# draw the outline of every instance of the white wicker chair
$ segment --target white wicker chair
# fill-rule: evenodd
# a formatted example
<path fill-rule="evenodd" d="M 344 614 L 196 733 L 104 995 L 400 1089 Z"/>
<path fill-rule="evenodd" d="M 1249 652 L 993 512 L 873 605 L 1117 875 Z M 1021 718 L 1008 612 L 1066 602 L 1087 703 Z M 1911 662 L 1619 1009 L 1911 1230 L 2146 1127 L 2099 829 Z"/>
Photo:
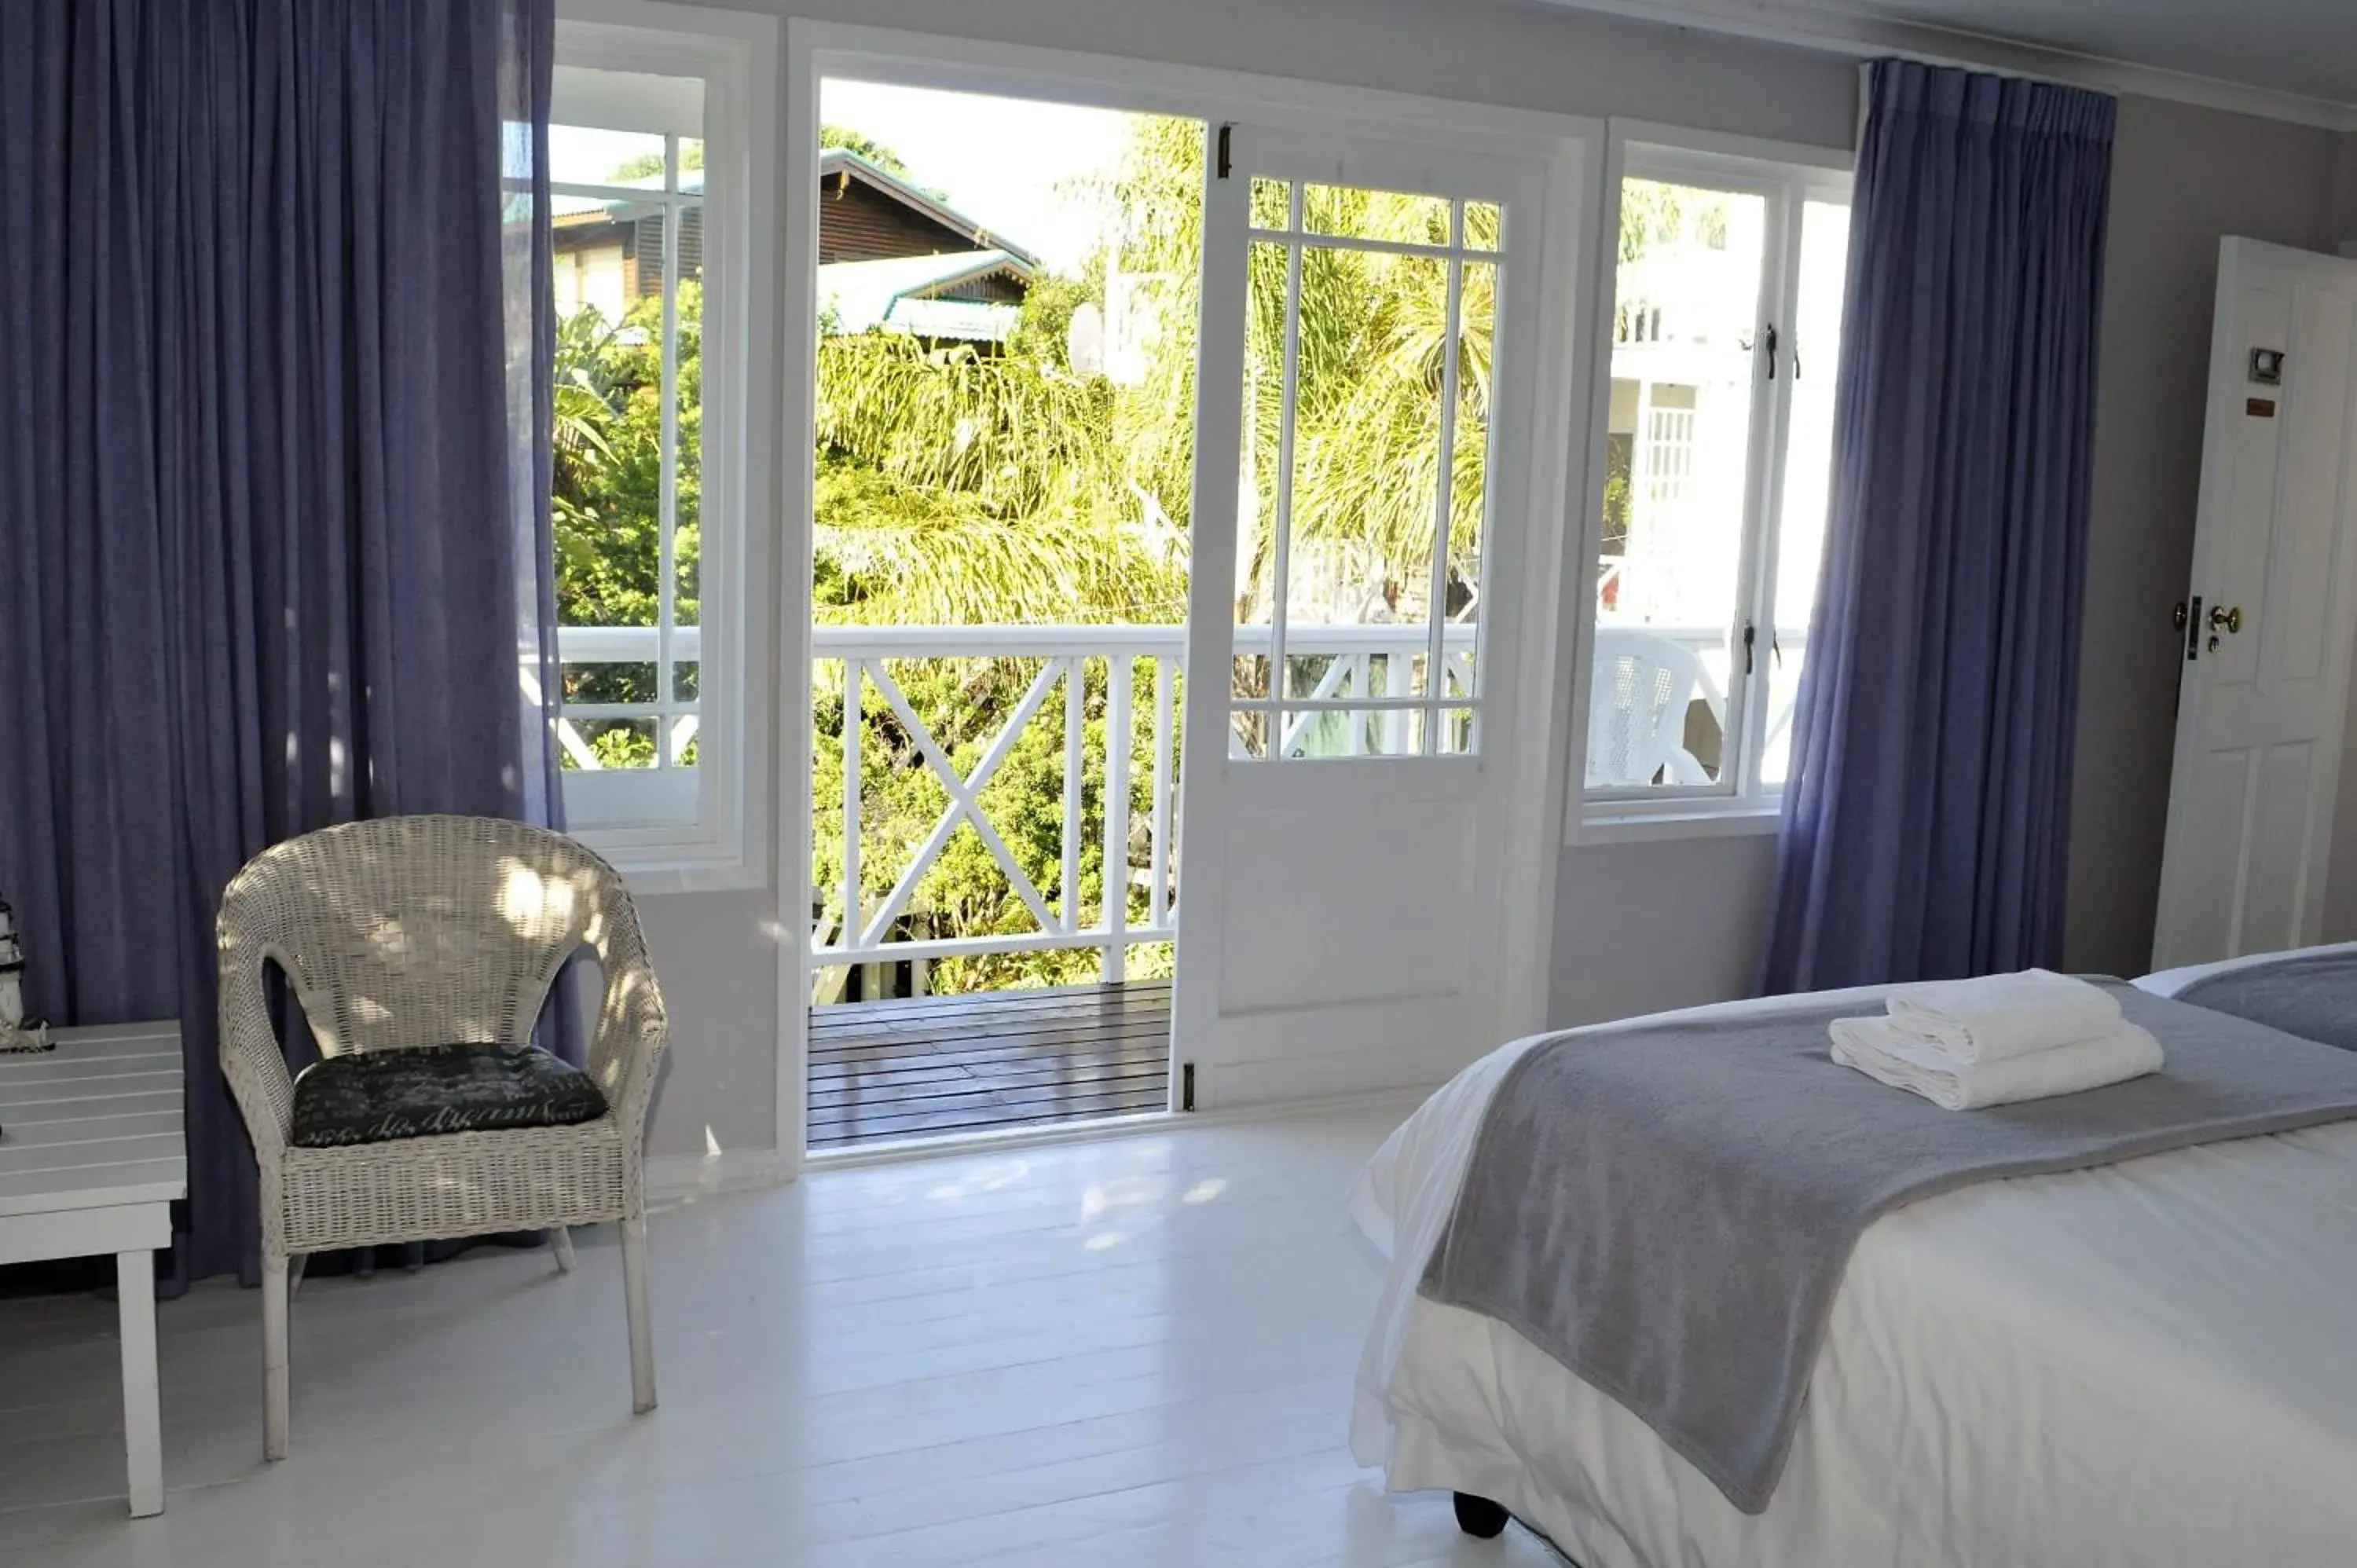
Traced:
<path fill-rule="evenodd" d="M 284 1458 L 287 1442 L 289 1262 L 318 1251 L 546 1228 L 562 1271 L 575 1263 L 566 1227 L 612 1220 L 619 1223 L 635 1411 L 656 1405 L 645 1283 L 642 1155 L 643 1121 L 667 1035 L 666 1015 L 631 900 L 618 873 L 588 849 L 556 832 L 514 822 L 445 816 L 390 818 L 331 828 L 282 843 L 255 858 L 226 887 L 218 920 L 221 1061 L 258 1155 L 264 1276 L 266 1457 Z M 289 1147 L 293 1085 L 266 1002 L 265 966 L 274 961 L 285 973 L 325 1056 L 461 1042 L 524 1043 L 560 965 L 586 945 L 603 969 L 604 998 L 587 1066 L 610 1107 L 598 1120 L 569 1126 L 479 1131 L 332 1148 Z"/>

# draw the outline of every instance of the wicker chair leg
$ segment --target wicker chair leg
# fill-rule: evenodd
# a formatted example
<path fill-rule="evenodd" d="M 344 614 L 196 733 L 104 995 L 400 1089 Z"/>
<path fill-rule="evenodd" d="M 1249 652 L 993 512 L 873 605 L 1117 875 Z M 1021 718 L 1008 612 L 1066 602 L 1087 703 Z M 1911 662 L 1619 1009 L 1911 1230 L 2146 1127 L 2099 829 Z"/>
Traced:
<path fill-rule="evenodd" d="M 263 1295 L 265 1385 L 264 1448 L 265 1460 L 282 1460 L 286 1456 L 288 1443 L 288 1313 L 289 1293 L 288 1260 L 283 1255 L 264 1257 L 262 1287 Z"/>
<path fill-rule="evenodd" d="M 575 1271 L 576 1260 L 574 1247 L 567 1227 L 551 1227 L 550 1240 L 556 1265 L 561 1273 L 569 1273 Z"/>
<path fill-rule="evenodd" d="M 621 1248 L 626 1292 L 634 1413 L 644 1413 L 656 1408 L 657 1401 L 651 1330 L 648 1313 L 644 1253 L 646 1227 L 642 1216 L 633 1216 L 620 1221 Z"/>
<path fill-rule="evenodd" d="M 309 1253 L 290 1255 L 288 1270 L 288 1295 L 290 1302 L 299 1296 Z"/>

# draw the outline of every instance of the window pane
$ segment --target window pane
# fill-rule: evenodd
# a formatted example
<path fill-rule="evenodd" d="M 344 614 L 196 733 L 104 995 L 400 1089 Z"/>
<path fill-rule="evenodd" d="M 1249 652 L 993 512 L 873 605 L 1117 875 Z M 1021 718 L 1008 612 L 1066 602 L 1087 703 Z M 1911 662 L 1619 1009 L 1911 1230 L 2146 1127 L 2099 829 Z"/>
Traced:
<path fill-rule="evenodd" d="M 700 664 L 693 660 L 675 663 L 673 667 L 673 690 L 674 701 L 683 703 L 694 703 L 700 695 Z"/>
<path fill-rule="evenodd" d="M 685 192 L 701 193 L 705 188 L 705 143 L 700 138 L 682 137 L 679 142 L 680 162 L 679 188 Z"/>
<path fill-rule="evenodd" d="M 656 667 L 652 661 L 627 662 L 567 662 L 562 665 L 563 696 L 566 704 L 655 703 L 658 688 Z"/>
<path fill-rule="evenodd" d="M 703 206 L 697 203 L 681 209 L 676 263 L 679 281 L 675 309 L 677 416 L 676 424 L 674 555 L 674 625 L 700 625 L 702 395 L 701 356 L 703 289 Z"/>
<path fill-rule="evenodd" d="M 659 191 L 663 188 L 665 139 L 662 134 L 552 124 L 549 129 L 550 174 L 553 183 L 639 187 Z"/>
<path fill-rule="evenodd" d="M 1803 209 L 1798 314 L 1795 321 L 1784 477 L 1775 572 L 1775 634 L 1769 671 L 1761 778 L 1766 786 L 1781 786 L 1789 776 L 1792 726 L 1828 519 L 1831 450 L 1850 214 L 1846 204 L 1810 200 Z"/>
<path fill-rule="evenodd" d="M 1312 233 L 1415 244 L 1449 245 L 1451 203 L 1444 198 L 1308 183 L 1304 188 L 1304 229 Z"/>
<path fill-rule="evenodd" d="M 1501 212 L 1497 203 L 1469 200 L 1464 206 L 1464 232 L 1460 242 L 1466 249 L 1493 251 L 1500 247 L 1501 233 Z"/>
<path fill-rule="evenodd" d="M 651 718 L 566 721 L 578 736 L 598 768 L 642 768 L 656 766 L 656 721 Z M 564 760 L 566 766 L 587 767 L 593 765 L 577 759 L 568 747 Z"/>
<path fill-rule="evenodd" d="M 1751 411 L 1758 372 L 1753 353 L 1764 252 L 1766 201 L 1760 197 L 1631 178 L 1623 184 L 1604 502 L 1604 544 L 1597 576 L 1598 652 L 1592 667 L 1587 782 L 1592 788 L 1712 783 L 1722 770 L 1727 681 L 1740 663 L 1731 644 L 1745 541 Z"/>

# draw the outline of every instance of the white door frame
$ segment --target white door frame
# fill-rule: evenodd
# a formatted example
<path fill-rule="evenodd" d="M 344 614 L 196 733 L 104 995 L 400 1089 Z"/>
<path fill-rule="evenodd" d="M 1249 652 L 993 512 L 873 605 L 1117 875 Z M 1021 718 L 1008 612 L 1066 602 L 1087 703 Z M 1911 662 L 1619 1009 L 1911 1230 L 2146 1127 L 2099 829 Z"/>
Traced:
<path fill-rule="evenodd" d="M 1545 235 L 1539 268 L 1543 316 L 1526 560 L 1534 585 L 1561 578 L 1566 532 L 1578 533 L 1571 498 L 1586 494 L 1584 429 L 1593 409 L 1594 378 L 1577 335 L 1593 328 L 1592 281 L 1578 274 L 1594 241 L 1606 139 L 1601 120 L 1254 74 L 793 17 L 787 24 L 780 99 L 783 329 L 778 601 L 782 678 L 778 682 L 778 1136 L 782 1174 L 797 1174 L 806 1159 L 812 812 L 808 702 L 813 554 L 818 141 L 820 81 L 827 75 L 1193 118 L 1327 134 L 1422 138 L 1451 148 L 1537 159 L 1546 166 Z M 1531 1032 L 1544 1023 L 1552 940 L 1559 810 L 1569 726 L 1561 699 L 1567 670 L 1557 639 L 1560 596 L 1534 589 L 1521 622 L 1515 711 L 1492 716 L 1531 738 L 1502 793 L 1509 842 L 1532 846 L 1529 855 L 1510 856 L 1501 902 L 1525 918 L 1501 921 L 1501 1035 Z"/>

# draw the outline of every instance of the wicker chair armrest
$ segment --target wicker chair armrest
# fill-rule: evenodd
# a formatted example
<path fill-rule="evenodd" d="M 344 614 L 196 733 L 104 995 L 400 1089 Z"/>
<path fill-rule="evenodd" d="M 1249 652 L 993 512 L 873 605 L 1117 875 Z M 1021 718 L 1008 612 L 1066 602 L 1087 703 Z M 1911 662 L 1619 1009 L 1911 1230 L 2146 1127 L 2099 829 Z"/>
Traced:
<path fill-rule="evenodd" d="M 634 1139 L 642 1126 L 661 1058 L 669 1043 L 667 1014 L 657 978 L 632 920 L 597 947 L 605 981 L 603 1000 L 588 1054 L 587 1069 L 629 1135 Z"/>
<path fill-rule="evenodd" d="M 258 968 L 249 976 L 223 974 L 219 1006 L 220 1054 L 223 1069 L 259 1156 L 271 1156 L 282 1152 L 291 1131 L 293 1081 L 268 1012 L 268 1005 Z"/>

